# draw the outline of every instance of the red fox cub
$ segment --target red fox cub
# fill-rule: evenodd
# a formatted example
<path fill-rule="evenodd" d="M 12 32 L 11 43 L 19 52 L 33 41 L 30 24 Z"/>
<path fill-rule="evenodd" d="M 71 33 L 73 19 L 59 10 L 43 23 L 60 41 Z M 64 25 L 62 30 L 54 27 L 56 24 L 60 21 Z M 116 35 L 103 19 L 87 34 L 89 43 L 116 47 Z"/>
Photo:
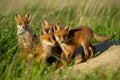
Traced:
<path fill-rule="evenodd" d="M 21 14 L 16 14 L 15 18 L 17 26 L 17 35 L 19 48 L 21 48 L 27 50 L 31 50 L 37 43 L 37 38 L 33 31 L 30 27 L 29 25 L 30 19 L 30 13 L 28 13 L 24 16 L 19 15 Z"/>
<path fill-rule="evenodd" d="M 68 63 L 70 63 L 72 56 L 75 50 L 74 44 L 73 46 L 72 44 L 70 45 L 66 44 L 64 40 L 65 40 L 65 37 L 67 40 L 69 33 L 69 27 L 60 28 L 58 25 L 56 25 L 53 27 L 54 33 L 54 35 L 56 40 L 59 44 L 62 50 L 61 56 L 62 62 L 64 65 Z"/>
<path fill-rule="evenodd" d="M 64 43 L 65 44 L 72 47 L 73 48 L 68 48 L 67 50 L 67 46 L 65 50 L 65 47 L 61 46 L 62 49 L 65 54 L 62 54 L 69 58 L 66 59 L 70 59 L 73 54 L 74 50 L 79 46 L 82 46 L 84 50 L 84 56 L 83 60 L 87 61 L 86 60 L 88 59 L 89 51 L 90 49 L 91 53 L 91 57 L 94 57 L 95 51 L 95 49 L 90 42 L 91 38 L 93 37 L 97 40 L 103 42 L 111 39 L 116 35 L 114 34 L 108 37 L 103 37 L 99 36 L 88 27 L 84 26 L 76 27 L 78 28 L 70 29 L 71 30 L 64 28 L 60 28 L 57 24 L 54 28 L 54 33 L 56 40 L 60 45 Z M 71 49 L 73 50 L 70 50 Z M 65 51 L 66 50 L 68 51 Z M 70 52 L 71 51 L 73 52 Z"/>
<path fill-rule="evenodd" d="M 48 32 L 49 31 L 51 33 L 53 33 L 53 30 L 54 24 L 52 24 L 48 23 L 48 21 L 44 19 L 41 24 L 42 25 L 42 29 L 43 29 Z M 58 21 L 55 23 L 58 25 L 61 23 Z"/>
<path fill-rule="evenodd" d="M 41 24 L 42 25 L 42 29 L 43 29 L 48 32 L 49 31 L 51 33 L 54 31 L 52 30 L 53 24 L 48 23 L 47 20 L 44 19 Z"/>
<path fill-rule="evenodd" d="M 55 42 L 54 35 L 49 32 L 46 32 L 43 28 L 40 32 L 40 44 L 36 46 L 35 50 L 36 54 L 35 52 L 35 58 L 36 60 L 41 62 L 45 64 L 46 64 L 47 59 L 51 56 L 52 52 L 53 45 L 54 47 L 56 42 L 56 40 Z"/>
<path fill-rule="evenodd" d="M 53 45 L 54 47 L 56 42 L 53 35 L 53 34 L 50 33 L 45 31 L 43 28 L 40 32 L 40 43 L 35 46 L 33 50 L 30 51 L 32 52 L 28 52 L 30 54 L 25 55 L 26 60 L 31 62 L 32 61 L 36 61 L 41 63 L 39 64 L 46 65 L 46 63 L 47 59 L 51 56 L 52 52 Z M 23 51 L 23 54 L 27 52 L 25 51 L 24 53 Z"/>
<path fill-rule="evenodd" d="M 54 24 L 50 24 L 47 20 L 44 19 L 41 24 L 42 25 L 42 29 L 45 31 L 50 33 L 53 34 L 53 30 Z M 57 45 L 52 48 L 52 52 L 53 54 L 51 55 L 56 55 L 54 56 L 59 57 L 60 56 L 62 51 L 59 45 L 55 44 Z M 50 63 L 55 61 L 56 63 L 56 59 L 54 57 L 50 57 L 48 60 Z M 60 22 L 58 20 L 55 24 L 59 25 Z"/>

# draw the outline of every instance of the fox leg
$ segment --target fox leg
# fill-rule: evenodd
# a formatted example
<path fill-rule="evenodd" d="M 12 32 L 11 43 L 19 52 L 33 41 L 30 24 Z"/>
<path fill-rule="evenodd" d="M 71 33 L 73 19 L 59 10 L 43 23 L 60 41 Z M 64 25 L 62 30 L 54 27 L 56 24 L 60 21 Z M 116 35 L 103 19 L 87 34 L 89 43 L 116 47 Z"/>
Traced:
<path fill-rule="evenodd" d="M 70 46 L 66 46 L 61 48 L 63 49 L 62 55 L 62 59 L 66 61 L 68 63 L 70 63 L 70 59 L 72 58 L 69 58 L 71 51 L 71 47 Z"/>
<path fill-rule="evenodd" d="M 84 57 L 85 61 L 87 61 L 89 52 L 88 47 L 89 49 L 88 42 L 87 44 L 86 42 L 82 44 L 84 51 Z"/>
<path fill-rule="evenodd" d="M 91 58 L 94 57 L 95 53 L 95 48 L 93 47 L 91 43 L 89 44 L 89 48 L 91 52 L 91 57 L 90 55 Z"/>
<path fill-rule="evenodd" d="M 64 54 L 66 55 L 66 59 L 67 63 L 70 63 L 71 59 L 69 56 L 71 55 L 69 54 Z"/>
<path fill-rule="evenodd" d="M 40 67 L 43 66 L 47 66 L 46 59 L 47 58 L 42 58 L 42 60 L 40 62 Z"/>
<path fill-rule="evenodd" d="M 42 65 L 46 66 L 46 55 L 44 54 L 40 55 L 38 55 L 36 60 L 38 61 L 36 62 L 40 62 L 40 66 L 44 66 Z"/>
<path fill-rule="evenodd" d="M 67 55 L 63 52 L 61 54 L 62 63 L 65 65 L 66 65 L 69 59 L 68 59 Z"/>

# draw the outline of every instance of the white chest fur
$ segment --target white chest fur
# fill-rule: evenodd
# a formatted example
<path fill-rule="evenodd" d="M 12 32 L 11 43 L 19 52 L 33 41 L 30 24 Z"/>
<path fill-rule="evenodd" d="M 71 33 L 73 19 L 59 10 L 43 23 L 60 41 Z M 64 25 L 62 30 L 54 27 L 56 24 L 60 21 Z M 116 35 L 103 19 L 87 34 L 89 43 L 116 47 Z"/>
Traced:
<path fill-rule="evenodd" d="M 60 45 L 62 49 L 67 56 L 71 53 L 71 46 L 66 45 L 68 44 L 62 43 Z"/>
<path fill-rule="evenodd" d="M 28 48 L 29 47 L 31 42 L 30 33 L 30 29 L 27 25 L 26 28 L 23 28 L 18 25 L 17 27 L 17 31 L 18 43 L 19 43 L 25 47 L 23 48 Z"/>

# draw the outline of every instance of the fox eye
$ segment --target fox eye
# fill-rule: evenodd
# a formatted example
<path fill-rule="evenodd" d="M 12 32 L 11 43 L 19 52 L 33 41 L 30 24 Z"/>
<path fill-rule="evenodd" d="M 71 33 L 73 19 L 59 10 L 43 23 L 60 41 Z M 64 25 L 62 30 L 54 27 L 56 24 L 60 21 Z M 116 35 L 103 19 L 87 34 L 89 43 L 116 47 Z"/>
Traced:
<path fill-rule="evenodd" d="M 60 35 L 57 36 L 60 38 Z"/>
<path fill-rule="evenodd" d="M 29 22 L 24 23 L 27 25 L 29 25 Z"/>
<path fill-rule="evenodd" d="M 65 38 L 67 36 L 64 35 L 63 37 Z"/>
<path fill-rule="evenodd" d="M 44 30 L 48 33 L 50 31 L 47 29 Z"/>
<path fill-rule="evenodd" d="M 19 25 L 22 25 L 22 23 L 19 23 Z"/>
<path fill-rule="evenodd" d="M 48 40 L 49 41 L 51 41 L 50 37 Z"/>

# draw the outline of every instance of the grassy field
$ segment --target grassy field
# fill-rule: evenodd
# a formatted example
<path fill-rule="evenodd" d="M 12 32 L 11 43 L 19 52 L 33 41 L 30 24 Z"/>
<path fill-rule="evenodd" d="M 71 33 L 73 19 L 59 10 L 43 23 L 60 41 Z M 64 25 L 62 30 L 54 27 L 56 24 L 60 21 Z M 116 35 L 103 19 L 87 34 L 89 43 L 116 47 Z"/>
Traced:
<path fill-rule="evenodd" d="M 48 22 L 53 23 L 58 20 L 61 21 L 61 26 L 65 27 L 63 26 L 69 25 L 73 27 L 80 25 L 85 25 L 91 27 L 94 31 L 103 36 L 107 36 L 115 32 L 117 33 L 117 34 L 113 40 L 120 40 L 120 6 L 119 8 L 120 1 L 118 0 L 31 0 L 27 1 L 21 0 L 1 0 L 0 7 L 0 80 L 54 80 L 49 76 L 53 71 L 54 65 L 53 65 L 49 67 L 40 67 L 39 64 L 35 63 L 31 65 L 30 65 L 27 69 L 24 61 L 22 61 L 17 57 L 20 51 L 17 44 L 16 34 L 16 30 L 15 15 L 17 13 L 19 13 L 23 15 L 28 12 L 32 13 L 31 14 L 32 19 L 30 24 L 38 37 L 39 35 L 39 31 L 41 27 L 41 23 L 42 19 L 47 18 Z M 79 79 L 77 77 L 77 76 L 73 78 L 70 78 L 70 80 L 96 80 L 115 80 L 119 79 L 120 71 L 106 75 L 100 72 L 96 73 L 96 72 L 90 74 L 86 74 L 86 76 Z M 62 78 L 62 74 L 63 76 L 64 74 L 65 69 L 63 69 L 60 74 L 60 80 L 67 80 Z M 97 43 L 97 41 L 93 39 L 91 43 Z M 104 76 L 100 79 L 99 78 L 100 76 Z"/>

